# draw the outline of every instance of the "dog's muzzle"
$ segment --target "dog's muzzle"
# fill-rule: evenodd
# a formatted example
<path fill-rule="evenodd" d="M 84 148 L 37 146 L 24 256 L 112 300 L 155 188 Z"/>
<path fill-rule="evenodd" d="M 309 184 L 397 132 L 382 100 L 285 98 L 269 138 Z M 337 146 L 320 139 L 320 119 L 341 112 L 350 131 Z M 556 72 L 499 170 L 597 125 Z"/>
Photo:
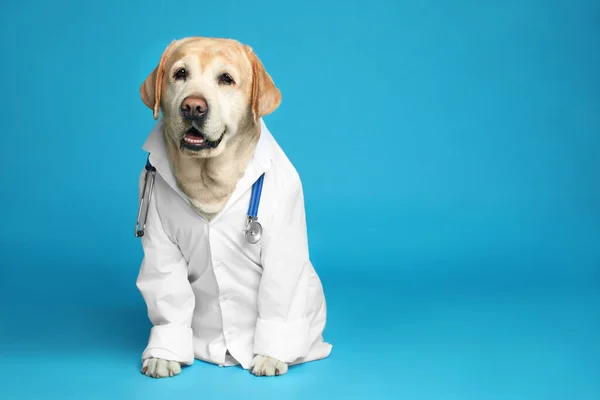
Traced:
<path fill-rule="evenodd" d="M 212 141 L 207 139 L 203 133 L 193 126 L 184 134 L 180 144 L 182 149 L 186 149 L 194 151 L 200 151 L 206 149 L 213 149 L 217 147 L 221 142 L 224 136 L 225 132 L 222 133 L 219 139 Z"/>

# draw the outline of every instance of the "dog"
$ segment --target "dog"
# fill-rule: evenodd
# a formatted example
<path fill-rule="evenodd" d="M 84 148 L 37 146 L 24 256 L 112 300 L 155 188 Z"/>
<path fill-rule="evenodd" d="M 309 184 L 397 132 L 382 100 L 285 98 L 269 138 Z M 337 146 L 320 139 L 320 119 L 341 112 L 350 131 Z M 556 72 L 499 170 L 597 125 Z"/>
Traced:
<path fill-rule="evenodd" d="M 148 344 L 142 355 L 142 374 L 156 378 L 174 376 L 196 359 L 221 366 L 239 365 L 257 376 L 275 376 L 287 373 L 288 366 L 323 359 L 329 356 L 333 346 L 322 339 L 327 317 L 323 286 L 309 258 L 303 190 L 299 175 L 266 126 L 263 118 L 277 109 L 281 102 L 281 93 L 252 48 L 232 39 L 200 37 L 189 37 L 171 42 L 164 51 L 158 64 L 141 85 L 140 93 L 143 103 L 152 110 L 156 125 L 143 147 L 149 154 L 148 162 L 156 172 L 142 243 L 144 255 L 136 283 L 146 304 L 152 326 Z M 263 181 L 258 213 L 264 232 L 259 243 L 248 243 L 244 233 L 249 224 L 248 211 L 254 184 L 262 176 Z M 143 195 L 146 172 L 144 168 L 139 181 L 139 198 Z"/>

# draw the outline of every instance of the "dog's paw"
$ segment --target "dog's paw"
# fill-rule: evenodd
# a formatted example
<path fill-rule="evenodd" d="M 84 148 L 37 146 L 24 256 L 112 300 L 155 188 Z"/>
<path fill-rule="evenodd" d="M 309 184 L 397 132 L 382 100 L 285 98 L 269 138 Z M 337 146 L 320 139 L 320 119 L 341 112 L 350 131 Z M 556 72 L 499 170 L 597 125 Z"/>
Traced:
<path fill-rule="evenodd" d="M 159 378 L 170 377 L 177 375 L 181 372 L 181 366 L 179 362 L 170 361 L 158 358 L 152 358 L 144 360 L 141 372 L 147 376 L 155 378 Z"/>
<path fill-rule="evenodd" d="M 288 365 L 272 357 L 258 355 L 253 358 L 251 369 L 250 367 L 250 372 L 256 376 L 276 376 L 285 374 L 288 370 Z"/>

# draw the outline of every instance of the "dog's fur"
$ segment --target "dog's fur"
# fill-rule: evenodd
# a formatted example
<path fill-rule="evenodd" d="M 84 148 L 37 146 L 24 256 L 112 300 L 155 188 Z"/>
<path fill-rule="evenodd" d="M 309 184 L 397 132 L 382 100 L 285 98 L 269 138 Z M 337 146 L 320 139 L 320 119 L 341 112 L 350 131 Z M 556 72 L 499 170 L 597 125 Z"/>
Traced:
<path fill-rule="evenodd" d="M 224 39 L 192 37 L 172 42 L 164 52 L 158 65 L 141 85 L 140 92 L 143 103 L 152 109 L 156 120 L 162 110 L 166 149 L 177 184 L 200 214 L 209 220 L 222 209 L 234 190 L 253 154 L 260 132 L 260 118 L 274 111 L 282 101 L 280 92 L 251 48 L 233 40 Z M 160 359 L 145 360 L 142 370 L 146 375 L 156 377 L 174 376 L 182 370 L 178 363 Z M 273 358 L 257 355 L 254 360 L 251 371 L 256 375 L 271 376 L 287 373 L 287 365 Z M 201 123 L 187 119 L 181 113 L 182 102 L 190 96 L 204 98 L 209 109 Z M 197 151 L 183 148 L 181 144 L 184 136 L 193 124 L 208 141 L 216 141 L 222 136 L 220 144 L 216 147 Z M 228 73 L 234 83 L 223 83 L 219 78 Z M 176 79 L 177 72 L 184 68 L 188 77 Z"/>
<path fill-rule="evenodd" d="M 234 40 L 192 37 L 173 42 L 164 52 L 158 65 L 141 86 L 141 97 L 144 103 L 154 111 L 154 118 L 158 119 L 158 112 L 162 109 L 167 150 L 177 183 L 196 209 L 209 219 L 222 209 L 243 174 L 257 143 L 260 129 L 259 118 L 273 112 L 281 102 L 280 92 L 252 49 Z M 208 140 L 217 140 L 224 133 L 223 139 L 217 148 L 197 151 L 180 148 L 180 141 L 192 124 L 181 115 L 180 108 L 183 100 L 190 96 L 201 96 L 206 100 L 209 110 L 201 126 L 196 126 Z M 219 84 L 219 77 L 226 72 L 235 80 L 232 85 Z M 174 74 L 183 67 L 190 75 L 185 81 L 175 79 Z"/>

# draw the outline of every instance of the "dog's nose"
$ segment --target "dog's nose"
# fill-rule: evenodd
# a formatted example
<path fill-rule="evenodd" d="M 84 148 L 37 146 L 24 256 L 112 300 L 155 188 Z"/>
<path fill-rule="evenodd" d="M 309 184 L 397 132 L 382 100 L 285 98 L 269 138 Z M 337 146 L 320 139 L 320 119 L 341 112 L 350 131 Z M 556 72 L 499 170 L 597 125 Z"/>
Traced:
<path fill-rule="evenodd" d="M 204 98 L 196 96 L 189 96 L 182 101 L 181 107 L 181 111 L 184 118 L 192 120 L 200 118 L 205 115 L 208 110 L 208 106 L 206 101 Z"/>

